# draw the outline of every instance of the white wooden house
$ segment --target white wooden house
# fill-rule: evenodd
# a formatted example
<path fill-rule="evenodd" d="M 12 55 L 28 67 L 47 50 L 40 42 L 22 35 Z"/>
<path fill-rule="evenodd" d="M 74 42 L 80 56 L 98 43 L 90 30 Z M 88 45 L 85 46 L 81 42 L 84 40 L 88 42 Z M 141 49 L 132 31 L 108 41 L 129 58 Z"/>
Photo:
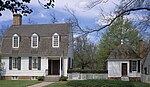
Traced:
<path fill-rule="evenodd" d="M 141 78 L 141 64 L 142 58 L 139 57 L 129 46 L 125 44 L 122 44 L 120 45 L 115 49 L 111 52 L 107 60 L 108 62 L 108 79 L 116 79 L 129 81 L 130 80 L 140 80 Z"/>
<path fill-rule="evenodd" d="M 11 80 L 18 79 L 34 79 L 39 76 L 43 76 L 56 75 L 59 77 L 63 76 L 67 76 L 67 72 L 68 68 L 72 67 L 73 50 L 71 49 L 73 48 L 72 43 L 72 25 L 70 24 L 40 24 L 22 25 L 22 16 L 19 14 L 14 14 L 13 17 L 13 24 L 4 35 L 2 45 L 1 52 L 2 50 L 2 63 L 4 63 L 4 70 L 2 74 L 3 75 L 3 79 Z"/>

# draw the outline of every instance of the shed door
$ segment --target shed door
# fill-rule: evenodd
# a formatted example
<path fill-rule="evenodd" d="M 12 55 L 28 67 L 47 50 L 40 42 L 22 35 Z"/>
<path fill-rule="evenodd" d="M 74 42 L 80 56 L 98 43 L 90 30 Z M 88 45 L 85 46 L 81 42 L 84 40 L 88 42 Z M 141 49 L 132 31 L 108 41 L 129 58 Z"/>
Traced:
<path fill-rule="evenodd" d="M 122 76 L 127 76 L 127 63 L 122 63 Z"/>

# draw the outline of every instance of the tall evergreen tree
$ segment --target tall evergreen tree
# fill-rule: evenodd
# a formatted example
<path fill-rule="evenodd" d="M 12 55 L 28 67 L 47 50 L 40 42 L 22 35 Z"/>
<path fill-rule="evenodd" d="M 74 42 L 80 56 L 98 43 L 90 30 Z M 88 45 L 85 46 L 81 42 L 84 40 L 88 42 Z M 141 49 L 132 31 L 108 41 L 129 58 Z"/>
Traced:
<path fill-rule="evenodd" d="M 139 39 L 138 30 L 134 28 L 131 22 L 127 20 L 123 20 L 122 18 L 118 18 L 106 31 L 107 32 L 103 33 L 102 38 L 99 43 L 99 47 L 97 48 L 99 48 L 97 54 L 98 61 L 100 64 L 99 63 L 99 68 L 104 69 L 106 69 L 106 60 L 108 57 L 111 51 L 113 51 L 117 46 L 121 44 L 121 40 L 123 40 L 123 43 L 128 45 L 136 52 L 138 50 L 137 47 Z"/>

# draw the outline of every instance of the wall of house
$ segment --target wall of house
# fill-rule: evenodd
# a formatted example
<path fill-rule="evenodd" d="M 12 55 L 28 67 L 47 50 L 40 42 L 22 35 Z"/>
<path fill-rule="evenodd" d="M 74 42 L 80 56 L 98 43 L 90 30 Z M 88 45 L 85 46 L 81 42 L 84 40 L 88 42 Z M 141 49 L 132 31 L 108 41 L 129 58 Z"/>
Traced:
<path fill-rule="evenodd" d="M 21 57 L 21 70 L 9 70 L 9 57 L 5 57 L 3 58 L 2 59 L 2 63 L 4 63 L 4 70 L 2 75 L 5 76 L 45 76 L 46 75 L 45 71 L 46 71 L 47 68 L 48 70 L 48 61 L 46 60 L 49 60 L 45 57 L 41 57 L 41 70 L 29 70 L 29 57 Z"/>
<path fill-rule="evenodd" d="M 141 77 L 141 73 L 139 73 L 136 71 L 129 72 L 129 61 L 124 61 L 126 60 L 122 61 L 108 61 L 108 78 L 111 77 L 117 77 L 115 78 L 123 76 L 122 75 L 122 63 L 127 63 L 127 76 L 130 77 Z"/>
<path fill-rule="evenodd" d="M 64 73 L 63 71 L 63 76 L 67 76 L 68 64 L 68 58 L 64 58 L 63 61 L 64 66 L 63 64 L 63 69 Z"/>
<path fill-rule="evenodd" d="M 143 74 L 150 75 L 150 51 L 147 56 L 143 62 Z"/>

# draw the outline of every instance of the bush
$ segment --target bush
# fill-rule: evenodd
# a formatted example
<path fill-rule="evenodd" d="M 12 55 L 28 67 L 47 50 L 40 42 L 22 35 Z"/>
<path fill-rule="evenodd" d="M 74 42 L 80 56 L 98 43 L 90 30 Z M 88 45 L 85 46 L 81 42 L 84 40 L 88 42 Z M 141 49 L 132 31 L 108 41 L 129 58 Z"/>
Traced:
<path fill-rule="evenodd" d="M 67 81 L 68 77 L 66 76 L 62 76 L 60 79 L 60 81 Z"/>
<path fill-rule="evenodd" d="M 67 73 L 107 73 L 107 70 L 90 70 L 78 69 L 71 69 L 67 71 L 69 72 Z"/>
<path fill-rule="evenodd" d="M 67 84 L 67 85 L 75 87 L 134 87 L 133 84 L 128 83 L 130 82 L 126 82 L 111 80 L 84 80 L 78 81 L 80 80 L 76 81 L 78 80 L 74 81 L 69 81 Z"/>
<path fill-rule="evenodd" d="M 38 76 L 37 80 L 38 78 L 38 81 L 43 81 L 44 80 L 44 76 Z"/>
<path fill-rule="evenodd" d="M 125 81 L 111 80 L 76 80 L 72 81 L 68 81 L 67 85 L 69 86 L 78 87 L 135 87 L 133 83 L 131 82 Z"/>

